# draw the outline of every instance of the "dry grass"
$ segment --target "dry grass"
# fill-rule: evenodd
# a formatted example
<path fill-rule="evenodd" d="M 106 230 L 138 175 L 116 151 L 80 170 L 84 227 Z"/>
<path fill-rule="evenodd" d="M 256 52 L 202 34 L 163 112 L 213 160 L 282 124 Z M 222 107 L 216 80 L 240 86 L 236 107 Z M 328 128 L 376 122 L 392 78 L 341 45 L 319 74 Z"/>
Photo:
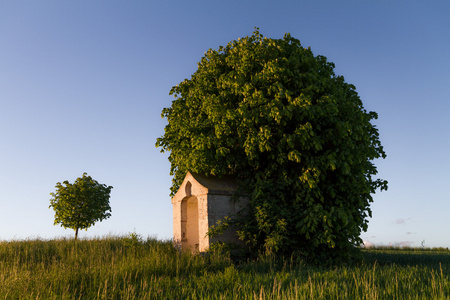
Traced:
<path fill-rule="evenodd" d="M 328 268 L 315 267 L 291 260 L 276 261 L 270 258 L 261 258 L 255 261 L 234 265 L 227 256 L 215 254 L 204 256 L 176 252 L 169 241 L 144 240 L 134 233 L 124 237 L 109 237 L 77 241 L 62 239 L 45 241 L 41 240 L 13 241 L 0 243 L 0 299 L 450 299 L 450 251 L 444 249 L 436 250 L 423 250 L 375 249 L 363 251 L 364 261 L 359 265 Z"/>

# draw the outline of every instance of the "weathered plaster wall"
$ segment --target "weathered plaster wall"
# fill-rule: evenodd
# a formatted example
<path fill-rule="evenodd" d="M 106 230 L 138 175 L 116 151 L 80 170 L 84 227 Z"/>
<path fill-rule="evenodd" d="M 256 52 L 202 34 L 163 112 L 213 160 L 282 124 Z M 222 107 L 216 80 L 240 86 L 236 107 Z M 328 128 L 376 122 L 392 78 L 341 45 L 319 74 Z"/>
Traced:
<path fill-rule="evenodd" d="M 221 195 L 208 195 L 208 208 L 209 212 L 208 217 L 208 222 L 210 226 L 217 224 L 218 221 L 224 219 L 224 217 L 235 214 L 245 207 L 249 202 L 245 199 L 239 199 L 239 201 L 234 201 L 231 196 Z M 234 229 L 226 230 L 223 234 L 213 237 L 210 242 L 220 241 L 225 242 L 231 242 L 238 243 L 240 242 L 236 233 Z"/>

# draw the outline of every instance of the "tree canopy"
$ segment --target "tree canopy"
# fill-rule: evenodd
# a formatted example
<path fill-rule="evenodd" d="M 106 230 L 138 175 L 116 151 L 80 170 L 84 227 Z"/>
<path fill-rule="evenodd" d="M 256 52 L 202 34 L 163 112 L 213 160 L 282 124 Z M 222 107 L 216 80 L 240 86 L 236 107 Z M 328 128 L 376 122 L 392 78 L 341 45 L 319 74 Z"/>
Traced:
<path fill-rule="evenodd" d="M 62 184 L 59 181 L 56 185 L 56 193 L 50 193 L 51 196 L 49 208 L 53 208 L 55 212 L 55 216 L 54 225 L 60 224 L 63 228 L 70 228 L 75 230 L 75 239 L 77 239 L 79 229 L 87 229 L 92 226 L 97 222 L 111 217 L 111 208 L 109 203 L 110 193 L 113 186 L 107 186 L 99 183 L 85 172 L 82 177 L 77 179 L 73 184 L 69 183 L 66 179 Z"/>
<path fill-rule="evenodd" d="M 353 85 L 345 82 L 343 77 L 334 74 L 334 65 L 323 56 L 314 56 L 311 49 L 302 47 L 300 41 L 287 34 L 281 39 L 265 38 L 257 28 L 252 35 L 232 41 L 216 50 L 209 49 L 199 63 L 197 71 L 188 79 L 173 87 L 169 93 L 175 97 L 171 107 L 163 109 L 162 116 L 168 120 L 164 135 L 157 139 L 156 145 L 169 152 L 173 182 L 171 190 L 174 194 L 188 171 L 209 175 L 234 175 L 239 178 L 240 190 L 251 199 L 245 215 L 236 218 L 240 236 L 254 249 L 269 250 L 288 254 L 298 250 L 306 253 L 331 252 L 361 243 L 360 232 L 366 230 L 371 216 L 370 203 L 377 188 L 387 189 L 387 181 L 373 178 L 378 172 L 373 160 L 385 156 L 377 128 L 370 121 L 377 118 L 376 112 L 367 112 Z"/>

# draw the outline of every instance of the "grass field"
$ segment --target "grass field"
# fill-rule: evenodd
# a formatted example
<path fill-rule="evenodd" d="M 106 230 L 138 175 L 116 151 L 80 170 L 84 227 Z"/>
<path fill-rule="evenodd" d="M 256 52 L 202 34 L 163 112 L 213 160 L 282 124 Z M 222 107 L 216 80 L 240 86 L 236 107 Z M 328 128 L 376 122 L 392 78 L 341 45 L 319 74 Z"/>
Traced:
<path fill-rule="evenodd" d="M 279 261 L 263 257 L 255 261 L 234 265 L 227 256 L 215 254 L 201 256 L 175 252 L 170 242 L 151 239 L 144 240 L 135 234 L 121 237 L 109 237 L 75 241 L 67 239 L 0 242 L 0 299 L 450 299 L 450 251 L 446 249 L 381 249 L 363 250 L 363 262 L 354 265 L 326 268 L 313 266 L 291 259 Z"/>

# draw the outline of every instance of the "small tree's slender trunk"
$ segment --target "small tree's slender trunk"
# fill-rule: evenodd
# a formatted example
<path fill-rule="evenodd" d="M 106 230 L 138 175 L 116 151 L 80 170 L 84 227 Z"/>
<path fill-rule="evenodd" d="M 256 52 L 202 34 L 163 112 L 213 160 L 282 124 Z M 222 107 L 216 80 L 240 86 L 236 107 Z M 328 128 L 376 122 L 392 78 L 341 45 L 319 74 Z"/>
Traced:
<path fill-rule="evenodd" d="M 78 211 L 77 218 L 78 221 L 77 221 L 75 233 L 75 241 L 77 241 L 77 239 L 79 227 L 80 224 L 79 223 L 81 213 Z"/>

